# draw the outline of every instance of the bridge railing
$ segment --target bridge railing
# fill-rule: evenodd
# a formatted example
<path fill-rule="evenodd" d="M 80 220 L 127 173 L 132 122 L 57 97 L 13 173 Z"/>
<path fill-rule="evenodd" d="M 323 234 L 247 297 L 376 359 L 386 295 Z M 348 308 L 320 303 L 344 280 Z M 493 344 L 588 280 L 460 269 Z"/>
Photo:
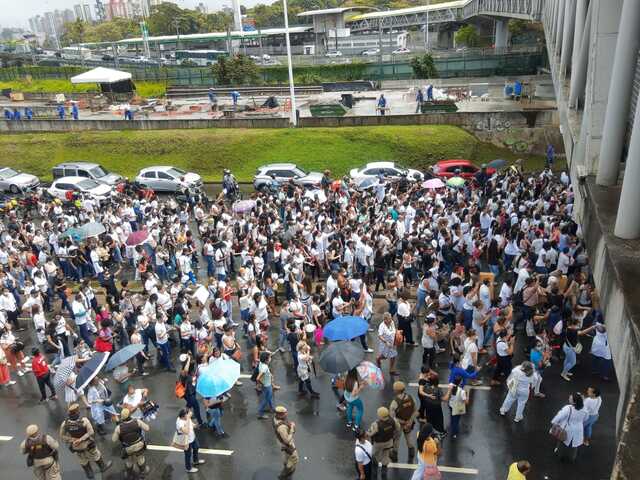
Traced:
<path fill-rule="evenodd" d="M 468 18 L 479 15 L 494 15 L 499 16 L 501 15 L 519 17 L 526 17 L 532 20 L 540 20 L 544 3 L 544 0 L 474 0 L 464 7 L 464 17 Z"/>

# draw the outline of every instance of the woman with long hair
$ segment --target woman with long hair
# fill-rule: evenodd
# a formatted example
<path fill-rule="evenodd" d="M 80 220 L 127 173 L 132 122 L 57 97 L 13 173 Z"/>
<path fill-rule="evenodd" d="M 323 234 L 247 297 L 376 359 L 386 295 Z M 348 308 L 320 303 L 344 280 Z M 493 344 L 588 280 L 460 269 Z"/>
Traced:
<path fill-rule="evenodd" d="M 418 466 L 410 480 L 440 480 L 441 476 L 437 466 L 437 460 L 440 453 L 440 446 L 438 441 L 434 436 L 434 429 L 432 425 L 427 422 L 421 429 L 418 435 L 417 442 L 418 456 L 417 454 Z"/>
<path fill-rule="evenodd" d="M 560 456 L 561 461 L 566 461 L 575 462 L 578 448 L 584 443 L 584 425 L 589 417 L 589 413 L 585 407 L 583 398 L 580 393 L 574 393 L 570 395 L 568 404 L 563 407 L 554 417 L 551 421 L 552 429 L 552 433 L 555 432 L 565 431 L 564 435 L 555 435 L 558 440 L 554 452 Z"/>
<path fill-rule="evenodd" d="M 347 403 L 346 413 L 347 419 L 347 428 L 353 428 L 354 432 L 358 430 L 364 413 L 364 406 L 362 401 L 359 397 L 360 393 L 364 387 L 364 384 L 361 384 L 358 375 L 357 370 L 354 368 L 349 371 L 345 379 L 344 396 Z M 355 422 L 353 418 L 353 410 L 356 409 Z"/>

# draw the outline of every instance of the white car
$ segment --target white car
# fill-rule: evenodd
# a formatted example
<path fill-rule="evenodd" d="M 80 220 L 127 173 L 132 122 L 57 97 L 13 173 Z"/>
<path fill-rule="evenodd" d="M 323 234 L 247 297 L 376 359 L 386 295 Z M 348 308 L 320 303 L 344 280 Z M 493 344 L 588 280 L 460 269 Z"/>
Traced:
<path fill-rule="evenodd" d="M 33 175 L 20 172 L 8 167 L 0 167 L 0 190 L 6 192 L 10 192 L 14 194 L 20 193 L 20 192 L 32 189 L 39 185 L 39 179 Z"/>
<path fill-rule="evenodd" d="M 98 182 L 92 179 L 78 176 L 61 177 L 54 181 L 47 191 L 52 197 L 67 201 L 66 193 L 70 191 L 76 192 L 99 201 L 106 200 L 111 196 L 113 190 L 112 186 Z"/>
<path fill-rule="evenodd" d="M 343 54 L 339 51 L 330 51 L 325 54 L 326 57 L 341 57 L 342 55 Z"/>
<path fill-rule="evenodd" d="M 198 188 L 202 186 L 202 179 L 200 175 L 170 166 L 153 166 L 141 170 L 135 180 L 139 184 L 159 192 L 176 192 L 180 191 L 184 188 Z"/>
<path fill-rule="evenodd" d="M 392 52 L 392 55 L 396 55 L 407 54 L 411 52 L 410 49 L 403 47 L 397 49 Z"/>
<path fill-rule="evenodd" d="M 417 170 L 411 169 L 407 169 L 397 165 L 393 162 L 373 162 L 367 164 L 360 168 L 355 168 L 350 171 L 350 177 L 357 182 L 367 177 L 381 177 L 387 180 L 397 180 L 404 176 L 411 181 L 423 181 L 425 177 L 423 173 Z"/>
<path fill-rule="evenodd" d="M 363 50 L 361 53 L 362 56 L 374 56 L 379 54 L 380 53 L 380 49 L 378 48 L 370 48 L 372 49 Z"/>

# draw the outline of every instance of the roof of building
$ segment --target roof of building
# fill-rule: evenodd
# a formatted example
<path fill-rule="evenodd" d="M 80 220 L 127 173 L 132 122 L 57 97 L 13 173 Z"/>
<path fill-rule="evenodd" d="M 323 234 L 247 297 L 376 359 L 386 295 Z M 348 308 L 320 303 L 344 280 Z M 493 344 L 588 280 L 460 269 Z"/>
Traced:
<path fill-rule="evenodd" d="M 353 10 L 374 10 L 372 11 L 378 10 L 374 7 L 358 6 L 354 6 L 352 7 L 343 7 L 327 9 L 313 10 L 302 12 L 297 15 L 298 17 L 323 15 L 338 14 Z"/>
<path fill-rule="evenodd" d="M 356 21 L 366 19 L 388 17 L 433 11 L 445 10 L 455 8 L 461 8 L 467 5 L 472 0 L 456 0 L 454 1 L 431 5 L 420 6 L 394 10 L 380 11 L 372 12 L 358 15 L 350 19 L 350 21 Z"/>

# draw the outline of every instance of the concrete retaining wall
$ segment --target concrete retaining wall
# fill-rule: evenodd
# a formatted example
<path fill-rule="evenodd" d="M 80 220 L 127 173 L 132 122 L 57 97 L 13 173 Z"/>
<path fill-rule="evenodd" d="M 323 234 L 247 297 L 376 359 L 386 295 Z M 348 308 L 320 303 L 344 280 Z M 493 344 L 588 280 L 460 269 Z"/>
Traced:
<path fill-rule="evenodd" d="M 534 111 L 530 112 L 456 113 L 374 116 L 342 117 L 330 117 L 322 118 L 306 117 L 300 119 L 300 127 L 384 126 L 389 125 L 452 125 L 485 130 L 498 129 L 508 124 L 513 127 L 539 127 L 555 125 L 557 121 L 554 111 Z M 31 132 L 103 131 L 116 130 L 153 130 L 176 129 L 237 128 L 287 128 L 289 124 L 288 118 L 260 118 L 246 119 L 195 120 L 136 120 L 132 121 L 116 120 L 82 120 L 78 121 L 66 120 L 0 121 L 0 132 L 24 133 Z"/>

